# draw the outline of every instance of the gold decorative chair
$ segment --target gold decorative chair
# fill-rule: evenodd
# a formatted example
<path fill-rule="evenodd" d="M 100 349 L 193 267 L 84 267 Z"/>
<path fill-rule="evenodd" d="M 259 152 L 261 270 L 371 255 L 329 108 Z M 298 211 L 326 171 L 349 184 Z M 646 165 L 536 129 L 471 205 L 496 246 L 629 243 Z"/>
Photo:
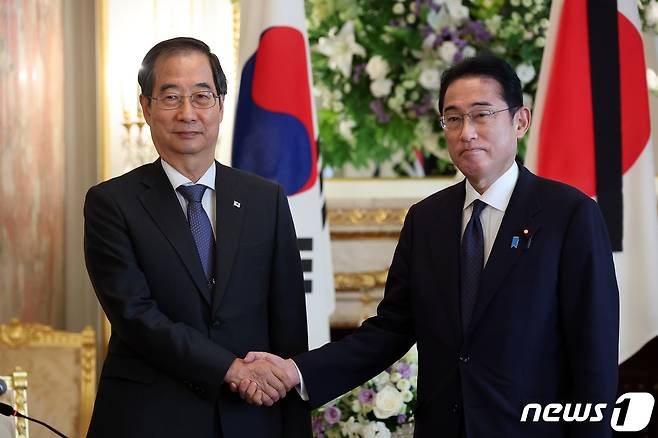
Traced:
<path fill-rule="evenodd" d="M 0 379 L 6 383 L 6 392 L 0 395 L 0 402 L 6 403 L 25 415 L 28 415 L 27 398 L 27 373 L 18 367 L 9 375 L 0 375 Z M 26 419 L 14 417 L 3 417 L 0 417 L 0 436 L 12 438 L 29 438 L 29 434 L 28 423 Z"/>
<path fill-rule="evenodd" d="M 81 333 L 57 331 L 48 326 L 39 324 L 24 324 L 15 319 L 8 324 L 0 324 L 0 365 L 5 366 L 19 366 L 30 375 L 30 416 L 45 421 L 71 438 L 85 437 L 91 416 L 96 387 L 96 339 L 94 330 L 87 326 Z M 45 428 L 32 427 L 31 434 L 33 438 L 48 437 L 53 436 Z"/>

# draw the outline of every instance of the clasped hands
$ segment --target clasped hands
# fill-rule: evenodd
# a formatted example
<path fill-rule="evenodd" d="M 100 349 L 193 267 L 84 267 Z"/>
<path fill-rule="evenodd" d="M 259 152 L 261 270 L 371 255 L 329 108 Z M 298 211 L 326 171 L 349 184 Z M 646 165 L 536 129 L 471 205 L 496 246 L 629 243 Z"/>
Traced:
<path fill-rule="evenodd" d="M 243 359 L 237 358 L 232 364 L 226 374 L 224 379 L 232 392 L 238 392 L 241 397 L 250 404 L 271 406 L 280 399 L 284 398 L 288 391 L 298 385 L 300 381 L 296 366 L 290 358 L 286 360 L 272 354 L 264 352 L 251 352 Z"/>

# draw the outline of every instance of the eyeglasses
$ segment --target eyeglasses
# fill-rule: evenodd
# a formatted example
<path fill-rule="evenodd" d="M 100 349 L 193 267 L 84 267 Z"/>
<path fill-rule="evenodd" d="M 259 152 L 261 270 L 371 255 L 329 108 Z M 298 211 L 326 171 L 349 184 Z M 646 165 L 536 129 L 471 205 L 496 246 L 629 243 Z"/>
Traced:
<path fill-rule="evenodd" d="M 159 108 L 166 110 L 172 110 L 180 108 L 183 104 L 185 98 L 189 98 L 192 107 L 199 109 L 208 109 L 214 107 L 219 96 L 218 96 L 211 92 L 207 91 L 195 92 L 188 96 L 172 93 L 162 94 L 157 97 L 148 97 L 152 100 L 155 100 Z"/>
<path fill-rule="evenodd" d="M 518 107 L 510 107 L 498 110 L 488 109 L 480 109 L 461 114 L 459 113 L 449 113 L 445 114 L 440 117 L 440 123 L 443 128 L 448 131 L 460 130 L 464 123 L 464 119 L 468 118 L 470 122 L 476 126 L 484 126 L 492 119 L 495 114 L 506 111 L 514 111 Z"/>

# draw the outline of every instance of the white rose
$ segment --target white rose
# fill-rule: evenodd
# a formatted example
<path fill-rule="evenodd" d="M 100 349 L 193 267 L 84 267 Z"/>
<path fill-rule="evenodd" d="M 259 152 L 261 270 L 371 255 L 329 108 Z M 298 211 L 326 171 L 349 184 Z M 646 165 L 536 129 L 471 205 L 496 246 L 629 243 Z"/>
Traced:
<path fill-rule="evenodd" d="M 423 69 L 419 77 L 419 82 L 425 89 L 432 90 L 438 90 L 440 87 L 440 75 L 438 69 Z"/>
<path fill-rule="evenodd" d="M 413 388 L 417 388 L 417 384 L 418 378 L 416 375 L 412 375 L 414 376 L 411 376 L 409 380 L 410 380 L 411 385 Z"/>
<path fill-rule="evenodd" d="M 380 97 L 384 97 L 390 94 L 391 89 L 393 84 L 391 79 L 379 79 L 374 81 L 370 85 L 370 90 L 374 97 L 378 98 Z"/>
<path fill-rule="evenodd" d="M 351 408 L 353 412 L 358 413 L 361 411 L 361 405 L 359 401 L 360 400 L 353 400 Z"/>
<path fill-rule="evenodd" d="M 645 13 L 644 13 L 647 24 L 651 27 L 658 23 L 658 2 L 652 0 L 645 8 Z"/>
<path fill-rule="evenodd" d="M 451 41 L 446 41 L 440 46 L 439 51 L 439 55 L 442 60 L 449 64 L 453 63 L 455 55 L 458 51 L 457 46 Z"/>
<path fill-rule="evenodd" d="M 360 433 L 361 437 L 366 438 L 390 438 L 391 434 L 383 422 L 367 423 L 361 428 Z"/>
<path fill-rule="evenodd" d="M 412 13 L 407 15 L 406 20 L 409 24 L 414 24 L 416 21 L 416 15 Z M 412 6 L 414 5 L 412 2 Z"/>
<path fill-rule="evenodd" d="M 530 64 L 525 63 L 521 63 L 516 67 L 516 72 L 522 84 L 526 84 L 530 82 L 535 78 L 536 72 L 534 67 Z"/>
<path fill-rule="evenodd" d="M 648 67 L 646 74 L 647 83 L 648 87 L 651 92 L 655 92 L 658 91 L 658 76 L 655 71 L 649 68 Z"/>
<path fill-rule="evenodd" d="M 398 382 L 401 378 L 401 374 L 398 372 L 393 372 L 391 375 L 390 380 L 393 384 L 394 383 Z"/>
<path fill-rule="evenodd" d="M 403 391 L 402 392 L 402 396 L 403 400 L 405 403 L 409 403 L 413 398 L 413 395 L 411 391 L 407 390 Z"/>
<path fill-rule="evenodd" d="M 380 419 L 385 419 L 398 414 L 403 404 L 402 394 L 394 387 L 390 385 L 388 385 L 375 395 L 374 409 L 373 410 L 376 417 Z"/>
<path fill-rule="evenodd" d="M 393 7 L 393 13 L 397 15 L 401 15 L 404 14 L 405 10 L 404 4 L 400 2 L 397 2 Z"/>
<path fill-rule="evenodd" d="M 379 79 L 383 79 L 389 73 L 390 69 L 388 62 L 379 55 L 374 55 L 376 56 L 371 57 L 367 64 L 365 69 L 371 80 L 375 81 Z"/>

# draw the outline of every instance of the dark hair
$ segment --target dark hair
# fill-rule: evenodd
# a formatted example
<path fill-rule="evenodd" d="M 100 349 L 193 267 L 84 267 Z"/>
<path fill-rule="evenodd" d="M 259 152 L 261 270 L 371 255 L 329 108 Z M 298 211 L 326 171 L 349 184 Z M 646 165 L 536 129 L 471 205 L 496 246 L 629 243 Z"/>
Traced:
<path fill-rule="evenodd" d="M 157 59 L 161 56 L 165 56 L 180 52 L 195 51 L 201 52 L 207 56 L 209 60 L 217 93 L 220 95 L 226 95 L 227 91 L 227 84 L 226 77 L 221 67 L 218 57 L 210 51 L 210 47 L 200 40 L 188 37 L 178 37 L 160 42 L 150 49 L 143 59 L 141 67 L 138 74 L 138 82 L 141 88 L 142 95 L 151 97 L 155 80 L 155 74 L 154 69 Z"/>
<path fill-rule="evenodd" d="M 441 80 L 439 103 L 439 112 L 443 112 L 446 91 L 450 84 L 460 78 L 485 76 L 495 80 L 500 84 L 502 91 L 502 97 L 505 101 L 507 106 L 515 109 L 509 113 L 514 114 L 516 109 L 523 105 L 523 100 L 521 83 L 514 69 L 504 60 L 488 53 L 483 53 L 463 60 L 443 72 Z"/>

